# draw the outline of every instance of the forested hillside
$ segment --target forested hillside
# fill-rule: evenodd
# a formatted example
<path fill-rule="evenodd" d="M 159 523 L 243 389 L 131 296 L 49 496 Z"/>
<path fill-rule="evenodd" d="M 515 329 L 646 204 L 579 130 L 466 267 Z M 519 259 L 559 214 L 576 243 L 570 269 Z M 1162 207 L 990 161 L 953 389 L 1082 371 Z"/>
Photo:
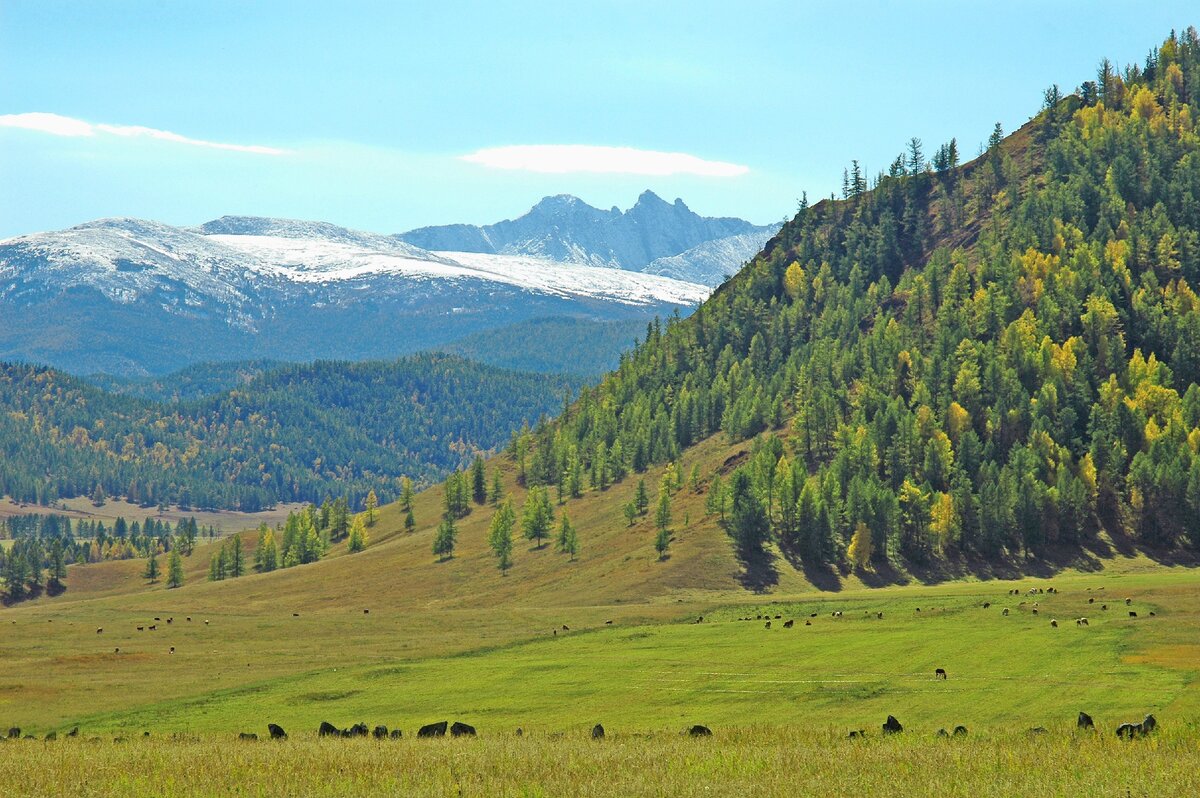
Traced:
<path fill-rule="evenodd" d="M 507 439 L 510 430 L 560 408 L 581 382 L 578 378 L 505 371 L 446 355 L 419 355 L 396 361 L 279 366 L 237 388 L 196 400 L 162 403 L 109 393 L 64 373 L 42 367 L 6 364 L 0 370 L 0 493 L 28 502 L 48 503 L 59 497 L 99 494 L 124 497 L 139 503 L 254 510 L 278 501 L 314 501 L 347 494 L 356 509 L 371 489 L 384 501 L 398 495 L 402 475 L 422 484 L 470 461 L 478 451 L 489 451 Z"/>
<path fill-rule="evenodd" d="M 871 177 L 856 162 L 847 170 L 843 197 L 802 206 L 762 254 L 691 316 L 657 329 L 598 387 L 586 390 L 565 416 L 514 439 L 511 450 L 526 481 L 578 494 L 587 474 L 598 489 L 625 474 L 678 458 L 682 450 L 712 434 L 753 441 L 745 458 L 697 478 L 747 559 L 771 541 L 809 567 L 867 568 L 959 558 L 1031 556 L 1055 544 L 1085 544 L 1099 533 L 1155 548 L 1200 542 L 1200 186 L 1200 40 L 1191 28 L 1120 74 L 1107 62 L 1072 94 L 1048 88 L 1041 112 L 1009 137 L 997 125 L 980 157 L 960 165 L 957 141 L 930 150 L 915 138 L 886 170 Z"/>

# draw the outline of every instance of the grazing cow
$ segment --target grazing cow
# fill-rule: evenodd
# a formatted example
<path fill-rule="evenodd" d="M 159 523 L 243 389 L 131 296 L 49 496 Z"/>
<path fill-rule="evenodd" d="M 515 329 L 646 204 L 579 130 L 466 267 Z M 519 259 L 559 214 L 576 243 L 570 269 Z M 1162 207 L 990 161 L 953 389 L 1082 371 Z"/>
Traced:
<path fill-rule="evenodd" d="M 57 740 L 57 734 L 54 730 L 45 735 L 44 740 L 48 742 Z"/>
<path fill-rule="evenodd" d="M 78 736 L 79 732 L 79 726 L 75 726 L 71 731 L 66 734 L 66 738 L 67 737 L 73 738 Z"/>
<path fill-rule="evenodd" d="M 354 725 L 349 729 L 342 732 L 342 736 L 347 737 L 365 737 L 369 734 L 369 730 L 366 724 L 361 722 Z"/>
<path fill-rule="evenodd" d="M 877 620 L 878 619 L 883 619 L 884 615 L 885 614 L 881 611 L 876 613 Z"/>
<path fill-rule="evenodd" d="M 990 608 L 991 604 L 990 602 L 986 602 L 983 604 L 983 608 L 986 609 Z"/>
<path fill-rule="evenodd" d="M 369 614 L 370 610 L 368 609 L 364 609 L 363 612 L 365 614 Z"/>
<path fill-rule="evenodd" d="M 915 611 L 919 613 L 921 611 L 920 607 L 917 607 Z"/>
<path fill-rule="evenodd" d="M 705 726 L 696 724 L 692 726 L 688 731 L 689 736 L 694 737 L 705 737 L 712 736 L 712 730 Z"/>
<path fill-rule="evenodd" d="M 591 737 L 593 740 L 604 739 L 605 737 L 605 731 L 604 727 L 600 724 L 596 724 L 593 728 L 591 732 Z"/>
<path fill-rule="evenodd" d="M 606 620 L 605 623 L 605 625 L 612 625 L 614 621 L 610 620 Z"/>
<path fill-rule="evenodd" d="M 18 727 L 13 727 L 8 730 L 8 739 L 19 739 L 21 735 L 21 729 Z"/>
<path fill-rule="evenodd" d="M 892 715 L 888 715 L 886 720 L 882 725 L 882 731 L 886 734 L 893 734 L 903 732 L 903 727 L 899 721 Z"/>
<path fill-rule="evenodd" d="M 187 616 L 186 619 L 187 622 L 191 622 L 192 620 L 191 616 Z"/>
<path fill-rule="evenodd" d="M 939 737 L 946 738 L 950 737 L 949 733 L 943 728 L 938 730 L 937 735 Z"/>
<path fill-rule="evenodd" d="M 1153 611 L 1150 611 L 1149 614 L 1150 617 L 1155 617 L 1156 615 L 1157 614 Z"/>
<path fill-rule="evenodd" d="M 1078 619 L 1077 618 L 1076 622 L 1078 626 L 1089 626 L 1088 618 L 1082 617 Z"/>
<path fill-rule="evenodd" d="M 1125 604 L 1128 606 L 1132 604 L 1132 599 L 1128 597 L 1125 600 Z"/>
<path fill-rule="evenodd" d="M 387 727 L 384 725 L 377 725 L 372 732 L 372 736 L 376 739 L 386 739 L 389 733 Z"/>
<path fill-rule="evenodd" d="M 155 631 L 156 629 L 156 625 L 151 625 L 147 628 L 151 631 Z"/>
<path fill-rule="evenodd" d="M 140 632 L 145 630 L 143 626 L 137 626 L 136 629 L 136 630 Z"/>
<path fill-rule="evenodd" d="M 287 739 L 288 736 L 282 727 L 273 723 L 269 723 L 268 728 L 269 734 L 271 739 Z"/>
<path fill-rule="evenodd" d="M 1148 714 L 1140 724 L 1124 723 L 1119 726 L 1116 731 L 1116 735 L 1120 738 L 1129 740 L 1140 737 L 1145 737 L 1154 731 L 1157 725 L 1156 719 L 1152 714 Z"/>
<path fill-rule="evenodd" d="M 1094 597 L 1090 598 L 1088 600 L 1089 605 L 1094 603 Z"/>
<path fill-rule="evenodd" d="M 940 667 L 935 669 L 935 679 L 947 680 L 947 673 L 945 669 Z"/>
<path fill-rule="evenodd" d="M 393 729 L 390 733 L 389 738 L 393 740 L 401 739 L 403 734 L 401 729 Z"/>
<path fill-rule="evenodd" d="M 1058 627 L 1058 623 L 1056 619 L 1052 619 L 1050 623 L 1050 624 L 1052 628 L 1056 628 Z"/>
<path fill-rule="evenodd" d="M 1031 611 L 1033 615 L 1037 615 L 1039 614 L 1039 610 L 1035 607 Z"/>
<path fill-rule="evenodd" d="M 169 650 L 170 655 L 175 653 L 175 647 L 173 646 L 171 646 Z"/>
<path fill-rule="evenodd" d="M 445 736 L 448 726 L 448 721 L 440 721 L 440 722 L 428 724 L 419 728 L 417 736 L 420 738 L 441 737 Z"/>
<path fill-rule="evenodd" d="M 848 735 L 848 739 L 858 739 L 865 738 L 866 735 L 865 730 L 851 730 Z"/>
<path fill-rule="evenodd" d="M 300 617 L 299 613 L 292 613 L 292 617 Z"/>
<path fill-rule="evenodd" d="M 476 730 L 473 726 L 457 721 L 451 725 L 450 730 L 451 735 L 455 737 L 464 736 L 476 736 Z"/>
<path fill-rule="evenodd" d="M 773 623 L 769 620 L 765 622 L 764 628 L 767 629 L 771 629 L 772 624 Z"/>
<path fill-rule="evenodd" d="M 781 619 L 781 615 L 775 615 L 774 618 L 775 620 Z M 815 613 L 813 615 L 815 618 Z"/>
<path fill-rule="evenodd" d="M 243 732 L 239 734 L 239 740 L 244 741 L 257 741 L 258 738 L 256 733 L 249 733 Z"/>
<path fill-rule="evenodd" d="M 792 628 L 794 624 L 794 620 L 789 619 L 783 623 L 784 628 Z"/>
<path fill-rule="evenodd" d="M 167 619 L 167 623 L 170 624 L 173 622 L 173 617 L 168 617 Z"/>
<path fill-rule="evenodd" d="M 1088 714 L 1082 711 L 1078 713 L 1077 724 L 1077 728 L 1081 730 L 1094 730 L 1095 726 L 1092 717 Z"/>
<path fill-rule="evenodd" d="M 96 633 L 99 634 L 103 633 L 103 628 L 101 627 L 102 628 L 97 628 Z"/>
<path fill-rule="evenodd" d="M 569 627 L 567 625 L 563 624 L 561 628 L 564 631 L 570 631 Z"/>
<path fill-rule="evenodd" d="M 204 621 L 205 625 L 209 625 L 210 621 L 207 619 Z"/>
<path fill-rule="evenodd" d="M 1132 618 L 1137 618 L 1138 616 L 1137 612 L 1135 611 L 1129 611 L 1128 615 Z"/>
<path fill-rule="evenodd" d="M 340 736 L 340 731 L 332 724 L 326 721 L 322 721 L 319 727 L 318 734 L 321 737 L 334 736 L 332 737 Z"/>
<path fill-rule="evenodd" d="M 967 728 L 963 725 L 956 725 L 953 731 L 953 736 L 958 737 L 963 736 L 967 736 L 968 732 Z"/>
<path fill-rule="evenodd" d="M 812 624 L 811 620 L 806 620 L 805 623 L 806 626 L 811 626 Z"/>
<path fill-rule="evenodd" d="M 161 617 L 157 617 L 157 616 L 153 619 L 156 621 L 161 621 Z"/>
<path fill-rule="evenodd" d="M 1032 736 L 1042 735 L 1048 733 L 1044 727 L 1038 726 L 1039 727 L 1034 727 L 1029 730 L 1028 734 Z"/>
<path fill-rule="evenodd" d="M 120 648 L 118 647 L 116 647 L 114 651 L 115 654 L 119 654 L 120 652 Z"/>
<path fill-rule="evenodd" d="M 1008 608 L 1004 608 L 1002 612 L 1002 615 L 1006 617 L 1008 616 L 1010 612 Z"/>

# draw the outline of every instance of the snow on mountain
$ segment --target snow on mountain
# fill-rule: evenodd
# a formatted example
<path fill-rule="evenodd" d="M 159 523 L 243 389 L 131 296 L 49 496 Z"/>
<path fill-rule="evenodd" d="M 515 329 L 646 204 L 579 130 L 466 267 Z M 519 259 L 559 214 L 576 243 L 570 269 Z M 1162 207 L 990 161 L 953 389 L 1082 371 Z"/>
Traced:
<path fill-rule="evenodd" d="M 761 251 L 766 243 L 780 229 L 778 224 L 755 232 L 726 237 L 705 242 L 676 255 L 656 259 L 640 270 L 644 273 L 658 275 L 682 281 L 715 287 L 721 284 Z"/>
<path fill-rule="evenodd" d="M 679 254 L 704 242 L 736 235 L 759 233 L 767 231 L 741 219 L 702 217 L 690 210 L 680 198 L 669 204 L 650 191 L 645 191 L 629 210 L 623 212 L 615 207 L 607 211 L 596 208 L 570 195 L 547 196 L 521 217 L 481 227 L 460 224 L 420 228 L 400 235 L 403 240 L 428 250 L 535 256 L 546 259 L 638 271 L 657 259 Z"/>

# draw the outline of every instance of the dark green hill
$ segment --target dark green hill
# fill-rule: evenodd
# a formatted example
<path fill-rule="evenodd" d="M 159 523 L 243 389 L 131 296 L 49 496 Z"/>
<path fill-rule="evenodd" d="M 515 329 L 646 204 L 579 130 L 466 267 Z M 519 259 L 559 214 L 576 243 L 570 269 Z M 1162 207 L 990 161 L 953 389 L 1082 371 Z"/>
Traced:
<path fill-rule="evenodd" d="M 109 393 L 72 376 L 44 367 L 2 364 L 0 372 L 0 492 L 24 501 L 46 502 L 57 497 L 91 495 L 98 484 L 109 495 L 146 503 L 181 503 L 200 507 L 255 509 L 276 501 L 315 500 L 348 493 L 353 502 L 374 488 L 381 500 L 396 496 L 401 475 L 422 484 L 470 461 L 476 452 L 489 451 L 507 439 L 511 430 L 561 407 L 582 382 L 578 378 L 507 371 L 474 363 L 451 355 L 418 355 L 394 361 L 349 363 L 335 362 L 280 366 L 251 377 L 240 387 L 198 399 L 166 403 Z"/>
<path fill-rule="evenodd" d="M 646 334 L 647 324 L 645 319 L 602 320 L 567 317 L 551 317 L 527 321 L 467 336 L 440 349 L 475 361 L 502 368 L 549 373 L 572 374 L 590 377 L 599 375 L 618 367 L 622 353 L 632 349 L 635 343 Z"/>
<path fill-rule="evenodd" d="M 529 482 L 578 486 L 581 472 L 598 485 L 667 460 L 712 434 L 753 441 L 745 459 L 699 477 L 751 570 L 761 565 L 768 542 L 813 574 L 829 568 L 945 568 L 964 561 L 1041 555 L 1057 546 L 1088 547 L 1100 540 L 1164 550 L 1188 540 L 1200 545 L 1200 173 L 1200 41 L 1192 28 L 1120 75 L 1105 61 L 1096 77 L 1068 95 L 1048 89 L 1041 113 L 1009 137 L 997 126 L 983 155 L 961 166 L 955 141 L 928 153 L 915 139 L 885 172 L 872 176 L 848 169 L 844 197 L 803 206 L 760 255 L 690 317 L 654 331 L 600 386 L 586 390 L 565 416 L 514 447 Z"/>

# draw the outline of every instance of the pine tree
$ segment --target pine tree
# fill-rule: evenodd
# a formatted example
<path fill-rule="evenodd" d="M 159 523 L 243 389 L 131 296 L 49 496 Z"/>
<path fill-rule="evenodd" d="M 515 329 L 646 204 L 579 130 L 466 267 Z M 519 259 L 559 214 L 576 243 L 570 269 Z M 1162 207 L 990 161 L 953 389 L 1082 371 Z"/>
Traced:
<path fill-rule="evenodd" d="M 639 514 L 635 501 L 630 501 L 623 506 L 623 513 L 628 526 L 632 527 L 635 523 L 636 519 Z"/>
<path fill-rule="evenodd" d="M 648 511 L 649 501 L 644 478 L 640 478 L 637 484 L 634 501 L 635 506 L 639 515 L 645 514 Z"/>
<path fill-rule="evenodd" d="M 670 532 L 664 527 L 660 527 L 656 535 L 655 542 L 655 548 L 659 556 L 660 560 L 666 559 L 667 554 L 670 544 Z"/>
<path fill-rule="evenodd" d="M 166 585 L 168 589 L 181 587 L 184 581 L 184 577 L 182 559 L 178 549 L 174 547 L 170 554 L 168 562 L 168 572 Z"/>
<path fill-rule="evenodd" d="M 157 557 L 157 549 L 151 546 L 145 568 L 143 573 L 143 577 L 152 583 L 158 580 L 159 573 L 159 567 Z"/>
<path fill-rule="evenodd" d="M 655 521 L 657 526 L 660 530 L 664 530 L 670 527 L 672 516 L 670 498 L 670 494 L 663 490 L 660 494 L 656 509 Z"/>
<path fill-rule="evenodd" d="M 255 554 L 256 566 L 260 572 L 269 572 L 275 570 L 278 565 L 278 554 L 273 531 L 264 523 L 260 526 L 259 539 Z"/>
<path fill-rule="evenodd" d="M 497 559 L 498 566 L 503 573 L 512 566 L 512 554 L 513 548 L 512 531 L 516 518 L 510 496 L 500 504 L 490 524 L 488 541 Z"/>
<path fill-rule="evenodd" d="M 492 485 L 489 493 L 488 500 L 493 506 L 498 505 L 503 497 L 503 485 L 502 478 L 499 466 L 495 466 L 492 471 Z"/>
<path fill-rule="evenodd" d="M 365 501 L 365 507 L 367 515 L 367 524 L 372 527 L 376 521 L 376 512 L 379 503 L 375 492 L 372 488 L 369 492 Z"/>
<path fill-rule="evenodd" d="M 564 511 L 561 518 L 559 531 L 557 541 L 557 545 L 560 552 L 569 554 L 571 559 L 573 560 L 578 551 L 578 540 L 576 531 L 570 521 L 566 512 Z"/>
<path fill-rule="evenodd" d="M 406 512 L 404 526 L 406 532 L 412 532 L 415 527 L 415 520 L 413 512 L 410 507 Z"/>
<path fill-rule="evenodd" d="M 457 531 L 453 518 L 446 516 L 438 526 L 433 541 L 433 554 L 443 561 L 452 558 L 455 547 Z"/>
<path fill-rule="evenodd" d="M 529 490 L 522 512 L 522 531 L 525 538 L 534 541 L 537 547 L 541 548 L 543 540 L 549 535 L 554 518 L 553 507 L 547 491 L 544 487 L 534 487 Z"/>
<path fill-rule="evenodd" d="M 487 500 L 487 490 L 486 477 L 483 458 L 477 455 L 474 460 L 471 469 L 472 497 L 475 503 L 482 506 Z"/>
<path fill-rule="evenodd" d="M 102 486 L 97 482 L 91 496 L 91 502 L 96 507 L 103 507 L 107 500 L 107 496 Z"/>
<path fill-rule="evenodd" d="M 350 529 L 347 546 L 349 553 L 354 553 L 362 551 L 367 546 L 367 532 L 361 515 L 356 515 Z"/>
<path fill-rule="evenodd" d="M 235 578 L 241 577 L 244 573 L 244 554 L 242 541 L 240 535 L 236 534 L 231 537 L 229 544 L 229 553 L 226 558 L 229 575 Z"/>
<path fill-rule="evenodd" d="M 401 478 L 401 493 L 399 502 L 401 509 L 407 512 L 411 511 L 413 502 L 414 495 L 413 484 L 411 479 L 406 476 Z"/>

